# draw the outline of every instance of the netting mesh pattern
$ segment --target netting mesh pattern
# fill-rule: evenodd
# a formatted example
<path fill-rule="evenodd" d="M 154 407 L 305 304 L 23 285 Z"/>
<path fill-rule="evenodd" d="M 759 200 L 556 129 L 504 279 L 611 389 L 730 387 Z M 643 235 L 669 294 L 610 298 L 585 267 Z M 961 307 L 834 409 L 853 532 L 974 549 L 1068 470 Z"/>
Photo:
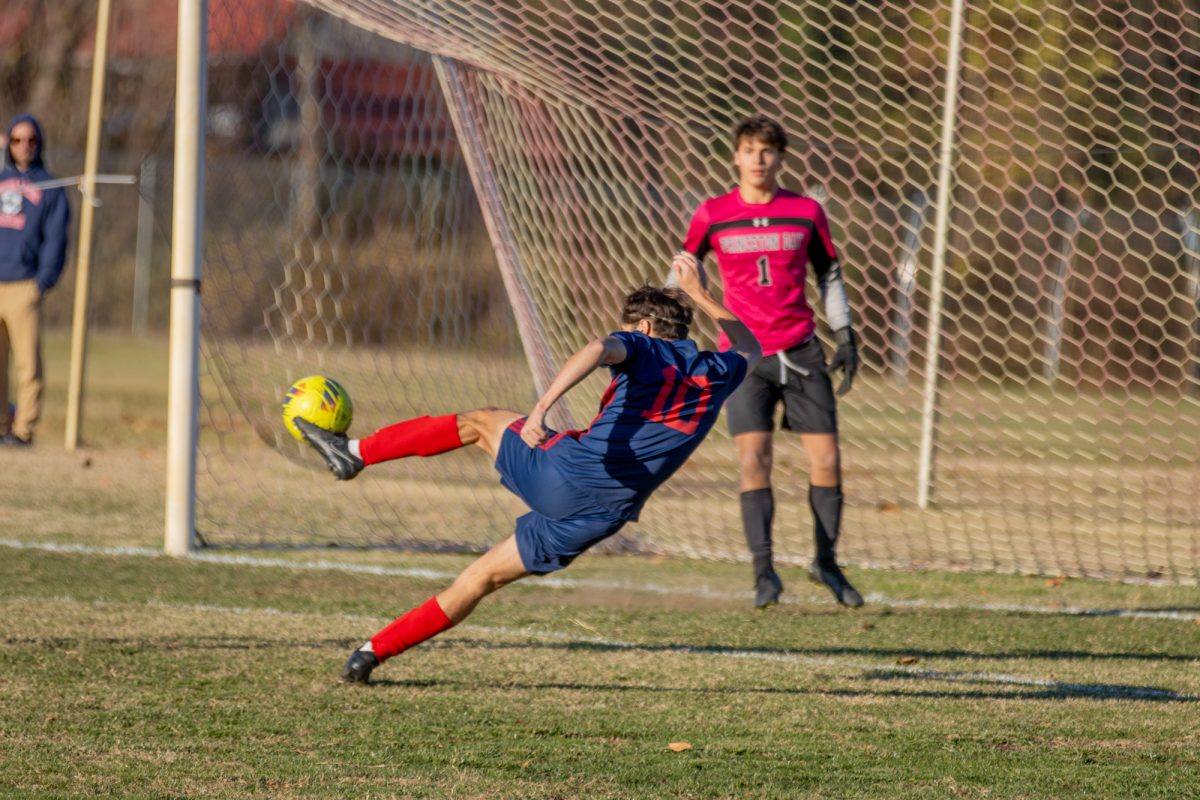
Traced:
<path fill-rule="evenodd" d="M 493 405 L 526 409 L 557 364 L 588 339 L 612 329 L 620 295 L 643 280 L 660 280 L 698 202 L 733 186 L 728 132 L 743 115 L 760 111 L 782 120 L 792 138 L 783 182 L 824 202 L 842 260 L 862 342 L 863 371 L 839 409 L 846 501 L 841 557 L 848 563 L 941 565 L 1058 574 L 1200 578 L 1200 150 L 1200 12 L 1186 3 L 965 3 L 941 304 L 931 303 L 938 164 L 952 19 L 950 3 L 509 2 L 331 2 L 278 9 L 287 31 L 237 84 L 259 132 L 229 148 L 224 192 L 237 203 L 209 202 L 204 323 L 210 390 L 201 508 L 214 541 L 374 544 L 479 545 L 505 535 L 518 508 L 477 453 L 401 463 L 333 488 L 314 483 L 311 458 L 283 435 L 274 407 L 289 379 L 322 370 L 344 381 L 357 401 L 359 434 L 402 415 Z M 644 551 L 743 558 L 733 446 L 720 425 L 622 541 Z M 795 436 L 775 437 L 776 546 L 782 560 L 803 563 L 812 554 L 806 455 Z M 932 505 L 916 505 L 924 381 L 933 368 L 937 381 Z M 604 383 L 597 377 L 569 397 L 562 421 L 590 420 Z M 936 362 L 926 363 L 932 315 L 941 315 Z M 229 4 L 230 14 L 263 14 L 261 1 Z"/>

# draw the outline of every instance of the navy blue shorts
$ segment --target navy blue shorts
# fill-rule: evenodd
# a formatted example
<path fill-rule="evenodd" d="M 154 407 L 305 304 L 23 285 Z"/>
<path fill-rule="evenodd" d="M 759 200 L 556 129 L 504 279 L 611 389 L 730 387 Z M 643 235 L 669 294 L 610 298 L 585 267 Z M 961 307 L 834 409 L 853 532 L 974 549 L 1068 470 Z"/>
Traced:
<path fill-rule="evenodd" d="M 618 531 L 626 522 L 602 508 L 588 495 L 568 481 L 553 463 L 548 448 L 538 447 L 530 448 L 521 438 L 519 432 L 524 422 L 523 418 L 513 423 L 503 434 L 495 463 L 503 485 L 528 504 L 532 511 L 517 519 L 515 532 L 518 549 L 525 569 L 531 574 L 544 574 L 564 568 L 588 548 Z"/>

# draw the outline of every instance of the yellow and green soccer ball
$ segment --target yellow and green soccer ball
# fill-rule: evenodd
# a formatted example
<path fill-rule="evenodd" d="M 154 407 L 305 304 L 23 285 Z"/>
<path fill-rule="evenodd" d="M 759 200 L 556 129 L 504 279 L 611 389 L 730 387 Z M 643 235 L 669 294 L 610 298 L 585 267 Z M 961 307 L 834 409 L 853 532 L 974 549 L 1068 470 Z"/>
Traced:
<path fill-rule="evenodd" d="M 303 441 L 302 435 L 293 421 L 298 417 L 324 429 L 337 433 L 344 433 L 351 424 L 353 412 L 352 402 L 346 390 L 336 381 L 321 375 L 313 375 L 298 380 L 289 388 L 282 402 L 283 419 L 285 426 L 294 438 Z"/>

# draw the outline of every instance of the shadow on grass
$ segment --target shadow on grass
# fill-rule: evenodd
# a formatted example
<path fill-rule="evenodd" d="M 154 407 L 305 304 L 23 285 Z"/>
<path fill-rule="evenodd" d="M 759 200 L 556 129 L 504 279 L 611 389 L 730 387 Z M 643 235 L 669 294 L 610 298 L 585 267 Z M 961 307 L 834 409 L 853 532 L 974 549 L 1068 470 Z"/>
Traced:
<path fill-rule="evenodd" d="M 1168 689 L 1127 684 L 1074 683 L 987 672 L 945 671 L 912 667 L 905 669 L 881 669 L 859 664 L 842 664 L 832 660 L 827 666 L 856 669 L 860 674 L 843 676 L 845 680 L 859 680 L 874 684 L 936 682 L 977 688 L 959 690 L 818 688 L 754 686 L 722 687 L 695 687 L 631 684 L 564 682 L 484 682 L 449 679 L 423 680 L 375 679 L 373 685 L 383 687 L 467 689 L 600 691 L 619 692 L 675 692 L 689 694 L 781 694 L 861 697 L 930 698 L 965 700 L 994 699 L 1023 700 L 1113 699 L 1165 703 L 1200 703 L 1200 698 Z M 0 641 L 5 646 L 49 647 L 63 651 L 85 649 L 93 653 L 99 648 L 111 648 L 131 656 L 143 651 L 276 651 L 282 659 L 295 650 L 326 650 L 339 653 L 338 660 L 357 643 L 346 639 L 321 639 L 297 641 L 271 641 L 247 637 L 8 637 Z M 424 648 L 492 650 L 555 650 L 586 653 L 625 652 L 747 656 L 779 661 L 830 656 L 896 656 L 900 651 L 865 648 L 816 648 L 805 650 L 766 648 L 701 647 L 677 644 L 637 644 L 578 642 L 502 643 L 468 639 L 428 642 Z M 1066 653 L 1055 657 L 1103 658 L 1094 654 Z M 962 653 L 976 659 L 985 654 Z"/>
<path fill-rule="evenodd" d="M 882 692 L 904 696 L 942 696 L 958 698 L 971 698 L 1063 700 L 1067 699 L 1130 700 L 1173 703 L 1200 703 L 1200 697 L 1161 688 L 1125 684 L 1075 683 L 988 673 L 967 673 L 950 671 L 922 670 L 905 671 L 895 670 L 879 670 L 864 672 L 864 679 L 879 681 L 930 681 L 969 685 L 1010 685 L 1022 688 L 1015 692 L 979 692 L 973 691 L 953 693 L 923 692 Z"/>
<path fill-rule="evenodd" d="M 1165 689 L 1117 684 L 1079 684 L 1032 680 L 1020 682 L 998 676 L 994 678 L 969 674 L 921 672 L 912 674 L 868 671 L 862 676 L 867 680 L 889 680 L 938 681 L 970 685 L 1012 684 L 1011 690 L 966 689 L 962 690 L 838 689 L 739 686 L 735 687 L 690 687 L 637 684 L 507 681 L 484 682 L 449 679 L 372 679 L 371 686 L 379 688 L 524 691 L 544 691 L 549 690 L 591 692 L 669 693 L 704 695 L 780 695 L 846 697 L 876 697 L 961 700 L 1130 700 L 1144 702 L 1194 704 L 1200 703 L 1200 698 Z"/>
<path fill-rule="evenodd" d="M 424 643 L 423 647 L 443 648 L 452 647 L 487 650 L 555 650 L 589 652 L 636 652 L 701 655 L 756 656 L 768 659 L 839 657 L 868 657 L 889 659 L 974 660 L 1123 660 L 1190 663 L 1200 660 L 1200 651 L 1193 653 L 1099 652 L 1070 650 L 1007 650 L 987 652 L 958 649 L 906 649 L 871 647 L 831 647 L 785 648 L 758 646 L 693 645 L 677 643 L 635 643 L 591 641 L 540 641 L 502 642 L 458 636 L 452 639 L 439 639 Z M 258 637 L 207 636 L 143 637 L 9 637 L 0 640 L 0 644 L 18 646 L 43 646 L 60 649 L 107 646 L 123 649 L 266 650 L 349 648 L 361 643 L 361 639 L 263 640 Z"/>
<path fill-rule="evenodd" d="M 462 638 L 434 642 L 435 646 L 459 646 L 485 649 L 530 648 L 605 652 L 610 651 L 624 651 L 743 656 L 748 655 L 780 659 L 860 656 L 891 659 L 910 658 L 924 659 L 1017 660 L 1124 660 L 1191 663 L 1200 659 L 1200 651 L 1193 653 L 1099 652 L 1070 650 L 1006 650 L 987 652 L 958 649 L 855 647 L 850 646 L 785 648 L 758 646 L 693 645 L 674 643 L 633 643 L 582 641 L 548 642 L 500 642 Z"/>

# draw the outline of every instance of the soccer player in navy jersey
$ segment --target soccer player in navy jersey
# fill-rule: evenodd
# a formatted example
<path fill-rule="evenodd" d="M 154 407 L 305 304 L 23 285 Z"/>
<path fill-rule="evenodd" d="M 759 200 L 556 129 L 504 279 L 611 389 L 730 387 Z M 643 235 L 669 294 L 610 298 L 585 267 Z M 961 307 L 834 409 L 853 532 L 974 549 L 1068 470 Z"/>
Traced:
<path fill-rule="evenodd" d="M 755 335 L 701 286 L 698 268 L 690 261 L 672 265 L 680 289 L 640 288 L 627 296 L 622 313 L 622 330 L 590 342 L 570 357 L 528 415 L 492 408 L 403 421 L 356 441 L 296 418 L 296 425 L 339 480 L 353 479 L 365 466 L 414 455 L 431 456 L 475 443 L 492 457 L 503 484 L 529 504 L 531 511 L 517 519 L 515 532 L 465 568 L 449 587 L 392 622 L 349 656 L 342 677 L 346 682 L 366 683 L 377 665 L 465 619 L 484 596 L 526 575 L 547 573 L 566 567 L 575 557 L 637 517 L 648 496 L 684 463 L 716 421 L 723 403 L 762 356 Z M 545 428 L 544 415 L 569 390 L 602 365 L 613 374 L 597 415 L 586 430 L 557 432 Z M 729 346 L 725 352 L 700 351 L 687 336 L 693 313 L 688 299 L 717 322 Z"/>
<path fill-rule="evenodd" d="M 848 392 L 858 366 L 857 346 L 843 278 L 823 207 L 815 200 L 781 188 L 777 180 L 788 142 L 782 126 L 763 115 L 744 119 L 733 131 L 734 161 L 740 182 L 732 192 L 703 201 L 693 216 L 679 259 L 701 266 L 708 252 L 715 256 L 723 284 L 725 305 L 746 323 L 761 342 L 764 357 L 728 402 L 728 424 L 736 445 L 740 469 L 740 499 L 745 536 L 753 560 L 756 608 L 764 608 L 777 602 L 783 586 L 773 566 L 771 526 L 775 515 L 771 479 L 776 406 L 784 405 L 782 428 L 799 433 L 810 460 L 809 497 L 814 519 L 815 557 L 809 572 L 812 579 L 827 586 L 840 604 L 858 608 L 864 601 L 839 568 L 835 557 L 843 503 L 836 407 L 830 372 L 839 368 L 844 371 L 837 395 Z M 814 313 L 806 297 L 806 282 L 811 265 L 838 348 L 828 368 L 815 332 Z"/>

